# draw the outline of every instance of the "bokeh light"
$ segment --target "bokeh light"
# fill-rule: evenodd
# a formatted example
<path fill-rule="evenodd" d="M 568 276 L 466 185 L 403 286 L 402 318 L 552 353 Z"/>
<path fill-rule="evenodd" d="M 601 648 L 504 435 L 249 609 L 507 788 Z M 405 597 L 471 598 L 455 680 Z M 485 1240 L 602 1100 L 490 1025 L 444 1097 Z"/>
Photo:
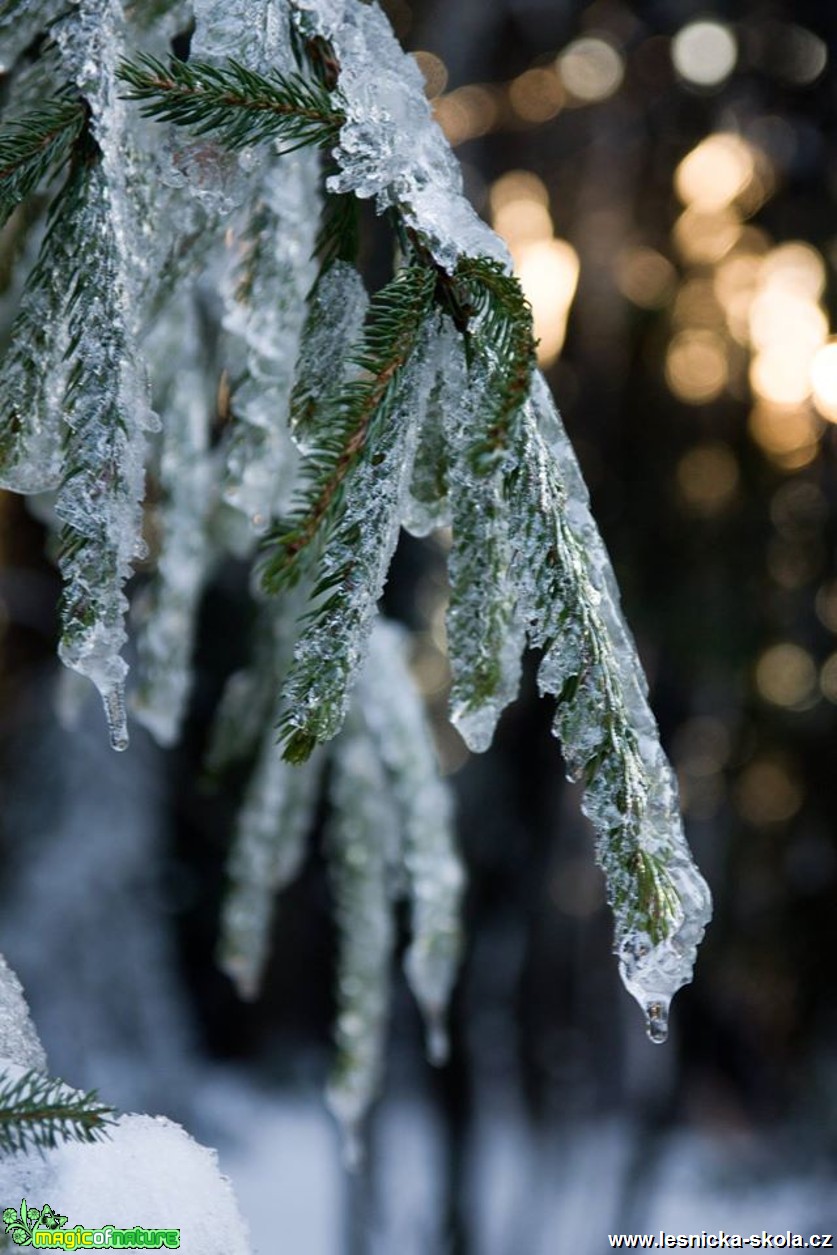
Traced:
<path fill-rule="evenodd" d="M 538 361 L 543 366 L 548 366 L 556 359 L 564 344 L 568 316 L 577 285 L 579 273 L 579 258 L 574 248 L 567 241 L 558 239 L 545 239 L 522 245 L 514 254 L 515 268 L 525 295 L 532 307 L 535 335 L 538 340 Z"/>
<path fill-rule="evenodd" d="M 676 476 L 681 499 L 690 512 L 706 517 L 717 515 L 727 508 L 736 495 L 739 478 L 738 464 L 732 449 L 722 441 L 712 441 L 697 445 L 685 453 L 677 465 Z"/>
<path fill-rule="evenodd" d="M 682 331 L 672 339 L 667 352 L 665 367 L 666 378 L 671 391 L 681 400 L 691 404 L 702 404 L 712 401 L 720 395 L 726 385 L 728 377 L 728 365 L 724 341 L 714 332 L 702 330 Z"/>
<path fill-rule="evenodd" d="M 821 426 L 816 417 L 807 407 L 791 408 L 774 406 L 762 403 L 752 407 L 749 420 L 749 431 L 754 441 L 777 465 L 786 470 L 795 470 L 809 464 L 817 454 Z"/>
<path fill-rule="evenodd" d="M 716 21 L 703 20 L 690 23 L 682 28 L 672 40 L 672 59 L 678 75 L 687 82 L 702 87 L 717 87 L 727 79 L 735 67 L 738 53 L 736 38 L 728 26 Z"/>
<path fill-rule="evenodd" d="M 624 74 L 624 61 L 621 53 L 609 40 L 601 36 L 586 36 L 572 42 L 559 56 L 556 65 L 565 88 L 576 101 L 590 103 L 606 99 L 617 91 L 622 82 Z"/>
<path fill-rule="evenodd" d="M 796 772 L 784 756 L 776 754 L 761 756 L 751 761 L 744 769 L 738 779 L 734 795 L 738 811 L 747 822 L 759 827 L 786 822 L 797 814 L 804 800 L 804 792 Z"/>
<path fill-rule="evenodd" d="M 475 84 L 461 87 L 450 93 L 436 97 L 433 102 L 435 117 L 452 146 L 456 146 L 468 140 L 480 137 L 492 129 L 500 115 L 495 91 L 486 86 Z"/>
<path fill-rule="evenodd" d="M 815 600 L 815 609 L 820 622 L 831 632 L 837 634 L 837 580 L 833 579 L 826 582 L 818 589 Z"/>
<path fill-rule="evenodd" d="M 833 338 L 818 348 L 811 362 L 810 376 L 814 403 L 818 411 L 823 417 L 832 422 L 837 422 L 837 338 Z"/>
<path fill-rule="evenodd" d="M 837 653 L 832 653 L 825 661 L 820 671 L 820 686 L 823 696 L 830 702 L 837 704 Z"/>
<path fill-rule="evenodd" d="M 657 309 L 666 305 L 675 291 L 677 280 L 676 272 L 671 262 L 658 251 L 647 246 L 639 245 L 622 250 L 617 257 L 615 265 L 615 280 L 620 292 L 636 306 L 646 309 Z"/>
<path fill-rule="evenodd" d="M 565 103 L 566 94 L 560 78 L 554 70 L 541 67 L 536 67 L 526 71 L 513 80 L 509 85 L 509 101 L 514 112 L 526 122 L 541 123 L 549 120 L 557 115 Z"/>
<path fill-rule="evenodd" d="M 677 194 L 682 202 L 706 213 L 715 213 L 724 209 L 742 196 L 756 176 L 756 151 L 744 138 L 731 132 L 716 132 L 706 137 L 682 159 L 675 172 L 674 183 Z"/>
<path fill-rule="evenodd" d="M 673 235 L 675 245 L 683 260 L 691 264 L 705 264 L 719 262 L 740 240 L 742 229 L 741 219 L 732 209 L 725 208 L 712 212 L 706 212 L 690 206 L 685 209 L 674 224 Z"/>
<path fill-rule="evenodd" d="M 784 708 L 799 709 L 808 705 L 816 689 L 817 673 L 813 659 L 807 650 L 791 642 L 782 642 L 768 648 L 758 659 L 755 670 L 755 683 L 761 698 L 773 704 Z"/>
<path fill-rule="evenodd" d="M 506 205 L 511 202 L 523 200 L 533 201 L 545 207 L 549 206 L 549 193 L 544 183 L 535 173 L 525 170 L 511 170 L 496 179 L 491 186 L 489 194 L 489 204 L 494 217 Z"/>
<path fill-rule="evenodd" d="M 418 50 L 413 55 L 425 80 L 425 91 L 428 98 L 432 99 L 442 94 L 447 86 L 449 76 L 447 68 L 443 60 L 437 55 L 429 51 Z"/>

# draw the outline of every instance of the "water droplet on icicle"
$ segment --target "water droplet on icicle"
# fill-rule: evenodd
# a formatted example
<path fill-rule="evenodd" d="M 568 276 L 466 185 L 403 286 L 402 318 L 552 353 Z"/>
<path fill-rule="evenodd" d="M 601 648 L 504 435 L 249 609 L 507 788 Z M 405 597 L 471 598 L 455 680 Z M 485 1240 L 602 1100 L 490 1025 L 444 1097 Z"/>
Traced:
<path fill-rule="evenodd" d="M 103 699 L 108 728 L 111 747 L 116 751 L 122 752 L 128 748 L 129 742 L 124 687 L 120 684 L 103 693 Z"/>
<path fill-rule="evenodd" d="M 657 1000 L 649 1003 L 645 1008 L 647 1037 L 655 1044 L 662 1044 L 666 1042 L 668 1035 L 668 1021 L 669 1007 L 667 1002 Z"/>

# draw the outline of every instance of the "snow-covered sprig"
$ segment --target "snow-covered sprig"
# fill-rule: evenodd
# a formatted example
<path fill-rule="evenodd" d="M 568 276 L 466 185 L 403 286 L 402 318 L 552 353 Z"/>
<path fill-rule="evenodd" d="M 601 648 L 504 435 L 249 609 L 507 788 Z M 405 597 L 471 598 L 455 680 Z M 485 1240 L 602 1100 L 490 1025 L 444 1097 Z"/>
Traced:
<path fill-rule="evenodd" d="M 67 1141 L 91 1143 L 107 1137 L 114 1110 L 99 1100 L 96 1091 L 79 1092 L 61 1080 L 30 1070 L 17 1077 L 0 1072 L 0 1154 L 11 1154 L 35 1148 L 45 1150 Z"/>

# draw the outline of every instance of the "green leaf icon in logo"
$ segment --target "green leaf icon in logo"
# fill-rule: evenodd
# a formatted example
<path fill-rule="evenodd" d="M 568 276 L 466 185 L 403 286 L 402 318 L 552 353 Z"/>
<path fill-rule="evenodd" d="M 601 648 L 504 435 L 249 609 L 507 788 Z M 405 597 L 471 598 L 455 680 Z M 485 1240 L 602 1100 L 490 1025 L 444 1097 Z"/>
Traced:
<path fill-rule="evenodd" d="M 68 1217 L 64 1215 L 57 1214 L 49 1204 L 44 1204 L 41 1210 L 41 1224 L 45 1227 L 51 1230 L 56 1230 L 62 1227 L 66 1224 Z"/>

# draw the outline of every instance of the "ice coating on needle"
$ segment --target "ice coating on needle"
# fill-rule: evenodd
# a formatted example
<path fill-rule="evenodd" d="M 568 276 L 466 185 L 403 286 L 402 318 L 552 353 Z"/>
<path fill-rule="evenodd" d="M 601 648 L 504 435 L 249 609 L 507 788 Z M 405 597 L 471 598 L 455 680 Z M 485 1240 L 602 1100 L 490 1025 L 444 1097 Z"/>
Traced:
<path fill-rule="evenodd" d="M 682 829 L 675 778 L 661 747 L 656 724 L 648 705 L 646 679 L 621 613 L 610 561 L 588 509 L 588 498 L 575 457 L 544 381 L 536 376 L 531 397 L 516 428 L 506 470 L 506 485 L 515 554 L 512 569 L 530 642 L 545 651 L 538 677 L 539 688 L 558 699 L 554 730 L 560 740 L 570 776 L 586 782 L 582 806 L 597 832 L 597 856 L 604 870 L 615 923 L 615 949 L 623 982 L 645 1011 L 652 1041 L 665 1040 L 668 1006 L 675 992 L 690 980 L 698 946 L 711 913 L 711 894 L 693 861 Z"/>
<path fill-rule="evenodd" d="M 317 155 L 300 153 L 271 158 L 243 231 L 229 242 L 234 261 L 225 284 L 225 327 L 228 333 L 227 350 L 236 382 L 230 399 L 235 422 L 227 453 L 227 470 L 223 490 L 226 501 L 244 514 L 257 534 L 265 532 L 273 515 L 287 508 L 297 469 L 297 454 L 288 432 L 290 396 L 305 317 L 305 299 L 316 275 L 313 257 L 319 208 Z"/>
<path fill-rule="evenodd" d="M 421 421 L 413 470 L 405 502 L 403 526 L 410 534 L 423 538 L 436 529 L 450 526 L 451 516 L 448 495 L 449 461 L 449 442 L 446 428 L 447 416 L 457 412 L 466 378 L 460 338 L 452 323 L 447 319 L 442 322 L 436 348 L 436 374 Z"/>
<path fill-rule="evenodd" d="M 449 353 L 445 373 L 452 400 L 445 410 L 446 438 L 450 456 L 449 494 L 452 522 L 452 545 L 449 561 L 451 592 L 447 618 L 448 642 L 453 681 L 450 701 L 451 719 L 468 746 L 477 753 L 489 747 L 500 714 L 518 693 L 525 633 L 515 607 L 515 594 L 510 575 L 511 550 L 500 469 L 483 476 L 474 472 L 471 456 L 475 438 L 482 430 L 481 419 L 491 385 L 490 376 L 466 365 L 461 337 L 449 341 Z"/>
<path fill-rule="evenodd" d="M 0 1059 L 7 1060 L 25 1070 L 45 1072 L 47 1067 L 46 1055 L 35 1030 L 20 981 L 1 954 L 0 956 Z"/>
<path fill-rule="evenodd" d="M 404 53 L 394 35 L 388 21 L 378 6 L 357 0 L 293 0 L 301 29 L 314 31 L 332 44 L 340 66 L 339 89 L 345 100 L 347 117 L 335 155 L 341 171 L 329 179 L 329 189 L 375 199 L 380 212 L 399 204 L 408 225 L 421 232 L 437 263 L 451 272 L 462 255 L 490 257 L 509 264 L 506 247 L 480 219 L 462 193 L 462 172 L 433 116 L 424 91 L 424 81 L 415 60 Z"/>
<path fill-rule="evenodd" d="M 337 259 L 323 273 L 309 299 L 309 311 L 301 339 L 291 403 L 291 434 L 302 452 L 309 450 L 308 435 L 323 398 L 334 385 L 335 379 L 346 378 L 346 360 L 349 352 L 359 339 L 369 302 L 363 280 L 353 265 Z"/>
<path fill-rule="evenodd" d="M 374 458 L 362 456 L 344 482 L 342 513 L 321 556 L 316 581 L 328 587 L 327 613 L 311 617 L 299 638 L 284 690 L 286 712 L 283 723 L 289 733 L 300 733 L 318 742 L 331 739 L 342 725 L 351 692 L 366 654 L 369 635 L 397 541 L 417 438 L 417 429 L 434 376 L 436 323 L 426 325 L 403 373 L 390 416 L 374 440 Z"/>
<path fill-rule="evenodd" d="M 456 847 L 451 793 L 439 774 L 429 727 L 407 663 L 407 634 L 395 624 L 378 619 L 370 639 L 369 654 L 358 685 L 356 701 L 390 776 L 390 786 L 398 805 L 403 832 L 403 861 L 406 874 L 406 892 L 410 903 L 412 939 L 404 961 L 407 978 L 425 1019 L 431 1062 L 442 1063 L 447 1054 L 445 1020 L 449 998 L 457 974 L 462 945 L 460 910 L 465 875 Z"/>

